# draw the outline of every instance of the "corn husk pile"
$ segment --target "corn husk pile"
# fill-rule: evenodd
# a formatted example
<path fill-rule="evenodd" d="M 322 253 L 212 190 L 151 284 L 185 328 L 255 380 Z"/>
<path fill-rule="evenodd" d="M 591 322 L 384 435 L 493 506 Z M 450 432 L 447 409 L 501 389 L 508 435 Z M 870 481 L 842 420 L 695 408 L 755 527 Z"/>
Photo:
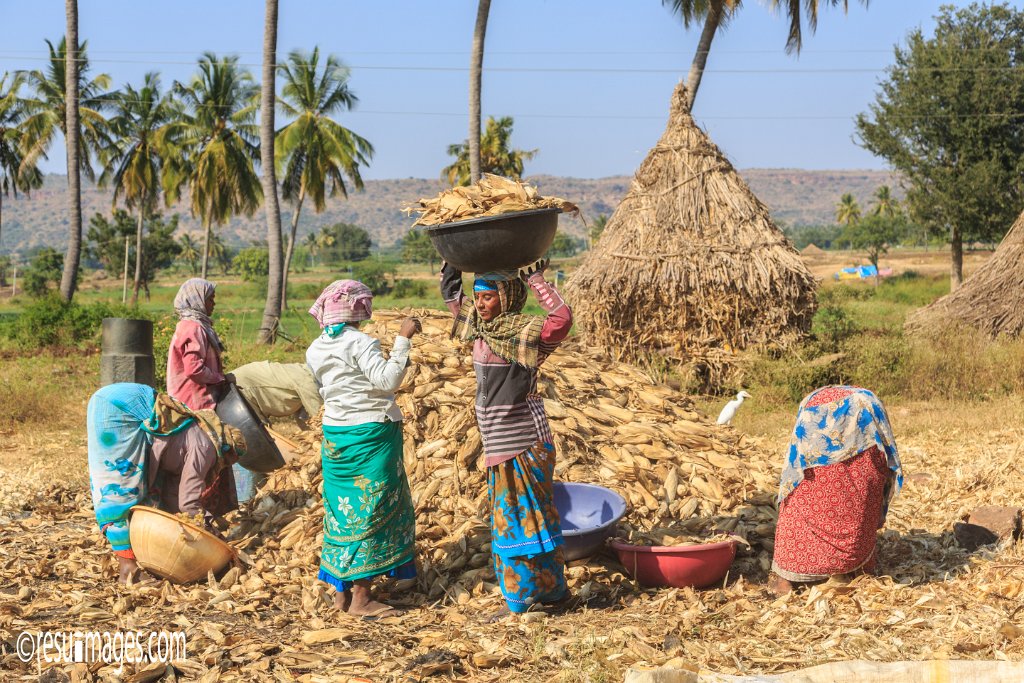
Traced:
<path fill-rule="evenodd" d="M 557 452 L 556 480 L 601 484 L 618 492 L 630 503 L 630 528 L 671 530 L 677 536 L 725 532 L 755 540 L 760 549 L 770 548 L 775 514 L 771 498 L 760 493 L 776 481 L 769 457 L 731 430 L 720 428 L 697 413 L 683 394 L 652 383 L 636 369 L 593 354 L 556 352 L 543 366 L 541 386 Z M 451 318 L 420 311 L 425 333 L 415 338 L 411 355 L 412 365 L 396 398 L 406 417 L 404 459 L 417 512 L 418 557 L 422 560 L 417 587 L 431 600 L 466 602 L 472 594 L 497 595 L 490 560 L 489 506 L 480 439 L 473 410 L 476 383 L 468 348 L 457 348 L 445 337 Z M 269 529 L 279 540 L 263 540 L 262 550 L 274 563 L 294 560 L 293 548 L 305 548 L 306 569 L 316 568 L 322 521 L 319 433 L 309 435 L 307 453 L 290 467 L 273 473 L 254 501 L 253 513 L 232 527 L 232 537 L 257 540 Z M 366 332 L 387 342 L 393 339 L 402 316 L 385 311 Z M 769 555 L 760 556 L 761 569 L 768 570 Z"/>
<path fill-rule="evenodd" d="M 448 321 L 424 315 L 425 335 L 414 340 L 416 370 L 399 399 L 407 412 L 406 457 L 417 505 L 419 576 L 413 585 L 382 584 L 381 599 L 411 608 L 404 616 L 360 622 L 330 609 L 332 590 L 315 580 L 321 507 L 315 433 L 306 437 L 312 449 L 272 476 L 251 506 L 235 514 L 228 534 L 239 551 L 239 566 L 199 584 L 120 587 L 113 582 L 116 566 L 94 523 L 85 478 L 53 477 L 27 468 L 0 472 L 0 666 L 7 679 L 97 681 L 197 680 L 202 681 L 544 681 L 622 680 L 625 669 L 634 664 L 658 665 L 676 657 L 725 674 L 776 673 L 836 660 L 1024 659 L 1024 546 L 1004 545 L 967 554 L 953 542 L 952 524 L 978 505 L 1024 502 L 1024 404 L 1005 413 L 997 426 L 958 407 L 933 427 L 907 435 L 900 430 L 902 408 L 891 411 L 908 482 L 893 505 L 879 543 L 879 576 L 834 582 L 777 599 L 766 590 L 761 560 L 769 555 L 772 505 L 778 473 L 776 460 L 786 434 L 756 440 L 710 424 L 682 396 L 649 382 L 633 369 L 571 347 L 558 351 L 543 368 L 545 394 L 559 445 L 559 479 L 606 483 L 632 502 L 623 529 L 669 536 L 691 527 L 700 535 L 728 526 L 749 538 L 723 587 L 704 590 L 639 588 L 607 554 L 566 569 L 573 602 L 553 613 L 537 612 L 490 621 L 501 600 L 495 593 L 486 545 L 487 519 L 471 417 L 460 427 L 462 410 L 472 405 L 472 392 L 456 395 L 470 369 L 467 357 L 442 339 Z M 170 667 L 92 664 L 43 666 L 19 661 L 13 645 L 21 631 L 114 630 L 182 630 L 188 638 L 187 657 Z M 54 442 L 15 434 L 4 442 L 26 463 L 41 459 Z M 390 341 L 400 315 L 382 312 L 373 331 Z M 33 492 L 30 507 L 12 511 L 7 496 L 15 489 Z M 86 471 L 81 436 L 65 442 L 64 451 Z M 674 470 L 675 499 L 668 497 Z"/>
<path fill-rule="evenodd" d="M 572 203 L 560 198 L 540 196 L 535 188 L 519 180 L 484 173 L 477 184 L 468 186 L 457 186 L 439 193 L 435 198 L 422 199 L 402 210 L 407 214 L 418 213 L 418 217 L 413 226 L 429 226 L 514 212 L 546 208 L 557 208 L 566 213 L 578 214 L 578 208 Z"/>

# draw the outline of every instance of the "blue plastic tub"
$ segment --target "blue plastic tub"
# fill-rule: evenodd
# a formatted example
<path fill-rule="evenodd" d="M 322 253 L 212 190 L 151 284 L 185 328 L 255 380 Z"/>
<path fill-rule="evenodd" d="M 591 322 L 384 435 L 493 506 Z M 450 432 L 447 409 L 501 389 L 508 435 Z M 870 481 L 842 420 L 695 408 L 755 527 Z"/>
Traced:
<path fill-rule="evenodd" d="M 562 532 L 565 543 L 563 550 L 567 562 L 592 556 L 601 550 L 605 545 L 605 541 L 614 533 L 616 524 L 626 514 L 626 501 L 618 494 L 607 488 L 591 484 L 555 482 L 553 486 L 554 503 L 560 515 Z"/>

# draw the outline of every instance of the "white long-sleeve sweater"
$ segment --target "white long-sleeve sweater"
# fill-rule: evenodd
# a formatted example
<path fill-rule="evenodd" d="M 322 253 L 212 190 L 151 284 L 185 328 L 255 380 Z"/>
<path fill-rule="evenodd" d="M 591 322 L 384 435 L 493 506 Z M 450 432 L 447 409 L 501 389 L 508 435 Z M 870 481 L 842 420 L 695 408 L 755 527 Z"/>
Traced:
<path fill-rule="evenodd" d="M 394 393 L 401 384 L 406 371 L 411 344 L 409 339 L 400 335 L 396 337 L 390 356 L 386 358 L 381 350 L 379 341 L 353 327 L 348 326 L 334 339 L 323 333 L 307 348 L 306 360 L 319 386 L 324 402 L 324 424 L 334 426 L 350 426 L 374 422 L 403 421 L 403 415 L 394 398 Z"/>

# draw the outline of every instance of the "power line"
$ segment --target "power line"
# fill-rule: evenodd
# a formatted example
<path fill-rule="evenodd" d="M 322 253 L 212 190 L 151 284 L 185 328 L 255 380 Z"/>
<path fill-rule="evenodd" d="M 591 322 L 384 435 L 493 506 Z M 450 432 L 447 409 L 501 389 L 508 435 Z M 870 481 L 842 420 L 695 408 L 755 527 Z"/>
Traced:
<path fill-rule="evenodd" d="M 829 114 L 815 115 L 795 114 L 721 115 L 710 114 L 694 116 L 699 121 L 808 121 L 851 120 L 855 115 Z M 581 113 L 575 114 L 533 113 L 509 113 L 512 118 L 566 120 L 666 120 L 669 115 L 607 114 Z M 894 117 L 902 120 L 927 119 L 957 120 L 978 119 L 1024 119 L 1024 111 L 1012 111 L 1010 112 L 979 112 L 936 114 L 911 114 Z M 342 115 L 333 118 L 339 119 L 345 116 L 356 115 L 453 117 L 465 117 L 467 112 L 378 110 L 368 109 L 353 109 L 344 111 Z M 79 99 L 80 104 L 93 105 L 100 105 L 124 102 L 142 102 L 142 100 L 106 97 L 99 97 L 89 100 Z"/>
<path fill-rule="evenodd" d="M 681 74 L 681 68 L 630 68 L 608 67 L 485 67 L 482 71 L 494 73 L 520 73 L 663 74 Z M 710 74 L 860 74 L 883 72 L 892 67 L 888 65 L 881 67 L 764 68 L 706 68 L 703 73 Z M 382 65 L 361 64 L 343 66 L 350 70 L 372 70 L 418 72 L 441 72 L 464 73 L 469 72 L 469 67 L 458 66 Z M 940 72 L 980 72 L 1021 71 L 1021 66 L 955 67 L 914 67 L 917 71 Z M 76 61 L 93 64 L 103 63 L 145 65 L 174 65 L 195 66 L 197 61 L 133 60 L 122 60 L 82 58 Z M 49 57 L 14 57 L 0 53 L 0 59 L 21 59 L 27 61 L 51 62 Z M 262 63 L 249 63 L 235 62 L 236 67 L 262 68 Z M 275 66 L 310 66 L 310 64 L 297 64 L 282 62 Z"/>

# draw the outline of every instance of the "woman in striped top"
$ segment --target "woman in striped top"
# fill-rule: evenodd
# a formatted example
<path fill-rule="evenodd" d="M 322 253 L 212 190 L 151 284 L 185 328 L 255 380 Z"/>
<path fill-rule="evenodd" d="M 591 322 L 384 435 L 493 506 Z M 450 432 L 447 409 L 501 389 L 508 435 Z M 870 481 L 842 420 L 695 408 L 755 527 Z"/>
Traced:
<path fill-rule="evenodd" d="M 492 553 L 497 580 L 511 612 L 525 612 L 532 604 L 558 601 L 566 595 L 560 521 L 553 501 L 552 484 L 555 455 L 553 442 L 542 399 L 537 393 L 538 367 L 568 334 L 572 324 L 572 312 L 552 285 L 542 277 L 547 261 L 540 261 L 522 272 L 485 274 L 475 280 L 473 299 L 462 294 L 462 273 L 445 263 L 441 273 L 441 294 L 455 318 L 452 338 L 473 342 L 473 361 L 477 379 L 476 416 L 482 439 L 492 512 Z M 522 315 L 528 288 L 533 291 L 546 316 Z"/>

